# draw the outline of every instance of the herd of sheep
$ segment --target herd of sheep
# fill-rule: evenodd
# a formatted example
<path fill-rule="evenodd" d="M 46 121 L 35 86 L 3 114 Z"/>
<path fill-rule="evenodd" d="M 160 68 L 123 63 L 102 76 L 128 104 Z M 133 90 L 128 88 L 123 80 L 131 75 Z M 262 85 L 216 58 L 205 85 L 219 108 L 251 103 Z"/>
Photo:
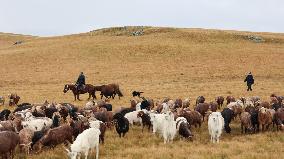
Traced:
<path fill-rule="evenodd" d="M 255 133 L 269 130 L 270 125 L 276 125 L 277 130 L 284 130 L 284 109 L 283 96 L 277 96 L 273 94 L 270 97 L 270 101 L 262 101 L 258 96 L 236 99 L 231 96 L 224 97 L 218 96 L 214 102 L 206 103 L 204 96 L 199 96 L 194 104 L 194 109 L 190 109 L 190 101 L 188 98 L 184 100 L 180 99 L 175 100 L 168 98 L 154 102 L 154 100 L 149 98 L 140 97 L 140 92 L 139 97 L 131 99 L 129 107 L 116 107 L 117 109 L 113 111 L 112 106 L 108 100 L 88 101 L 84 107 L 78 107 L 69 103 L 48 103 L 47 101 L 42 104 L 38 104 L 22 103 L 16 106 L 14 110 L 4 109 L 0 111 L 0 153 L 3 158 L 13 157 L 15 149 L 18 146 L 21 152 L 25 152 L 27 155 L 31 152 L 40 152 L 43 147 L 54 147 L 65 142 L 71 144 L 70 148 L 66 148 L 67 153 L 70 158 L 76 158 L 82 154 L 87 158 L 89 151 L 96 148 L 96 158 L 99 158 L 99 144 L 104 142 L 105 131 L 113 126 L 120 137 L 124 137 L 131 128 L 137 124 L 141 125 L 142 133 L 145 127 L 154 134 L 158 134 L 163 137 L 164 143 L 172 142 L 177 135 L 189 140 L 193 140 L 193 135 L 191 129 L 200 127 L 202 123 L 207 121 L 209 134 L 213 143 L 218 142 L 223 130 L 227 133 L 231 132 L 230 124 L 232 120 L 240 120 L 242 133 Z M 14 98 L 20 99 L 17 95 L 9 96 L 12 105 L 16 105 Z M 0 97 L 0 103 L 4 99 Z"/>

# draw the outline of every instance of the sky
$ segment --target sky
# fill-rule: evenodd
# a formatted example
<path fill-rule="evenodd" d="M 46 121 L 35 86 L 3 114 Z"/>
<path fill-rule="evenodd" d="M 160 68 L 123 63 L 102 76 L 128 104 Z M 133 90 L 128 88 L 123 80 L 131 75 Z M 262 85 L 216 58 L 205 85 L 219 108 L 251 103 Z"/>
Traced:
<path fill-rule="evenodd" d="M 284 0 L 0 0 L 0 32 L 15 33 L 40 36 L 55 36 L 87 32 L 95 29 L 120 26 L 162 26 L 166 27 L 197 28 L 219 29 L 264 32 L 279 32 L 284 33 Z"/>

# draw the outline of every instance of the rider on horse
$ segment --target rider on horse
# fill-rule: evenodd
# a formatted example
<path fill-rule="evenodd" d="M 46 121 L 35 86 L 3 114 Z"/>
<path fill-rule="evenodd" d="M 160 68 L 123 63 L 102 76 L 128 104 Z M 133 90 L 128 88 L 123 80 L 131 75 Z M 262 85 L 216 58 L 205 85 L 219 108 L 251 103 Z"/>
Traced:
<path fill-rule="evenodd" d="M 84 76 L 83 72 L 81 72 L 77 80 L 76 84 L 77 86 L 77 90 L 79 91 L 84 89 L 85 85 L 85 74 Z"/>

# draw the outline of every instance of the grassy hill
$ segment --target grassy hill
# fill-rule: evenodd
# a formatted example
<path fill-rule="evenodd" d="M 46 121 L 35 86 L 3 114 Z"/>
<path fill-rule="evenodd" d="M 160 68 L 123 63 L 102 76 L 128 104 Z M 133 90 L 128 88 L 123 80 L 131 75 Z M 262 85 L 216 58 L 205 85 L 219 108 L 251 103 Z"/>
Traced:
<path fill-rule="evenodd" d="M 165 28 L 143 27 L 143 36 L 132 36 L 133 32 L 142 30 L 142 27 L 119 27 L 102 29 L 80 34 L 56 37 L 35 37 L 0 33 L 0 96 L 15 92 L 21 96 L 21 102 L 41 103 L 45 100 L 59 102 L 71 102 L 82 107 L 86 103 L 87 95 L 80 97 L 85 100 L 81 102 L 74 102 L 72 93 L 63 94 L 63 85 L 69 83 L 74 83 L 81 70 L 87 75 L 87 83 L 97 85 L 118 82 L 125 96 L 120 100 L 116 99 L 111 101 L 115 107 L 122 106 L 129 106 L 132 90 L 141 90 L 145 92 L 145 96 L 158 100 L 164 97 L 181 98 L 189 97 L 193 101 L 200 95 L 204 95 L 207 101 L 213 101 L 216 96 L 221 95 L 225 96 L 232 95 L 237 97 L 258 95 L 266 101 L 271 93 L 284 94 L 284 34 L 229 31 L 179 28 Z M 163 145 L 162 140 L 149 133 L 142 134 L 138 128 L 131 129 L 126 139 L 119 139 L 114 132 L 108 131 L 106 135 L 106 143 L 100 148 L 101 158 L 220 158 L 277 158 L 284 154 L 283 150 L 274 147 L 283 147 L 284 140 L 283 133 L 272 132 L 252 135 L 241 135 L 239 120 L 233 122 L 233 134 L 223 134 L 220 145 L 210 144 L 207 127 L 205 122 L 200 130 L 193 128 L 196 140 L 189 142 L 176 140 L 173 144 Z M 39 154 L 31 158 L 62 158 L 62 154 L 67 157 L 62 147 Z M 248 70 L 252 72 L 255 77 L 255 84 L 252 92 L 246 92 L 246 87 L 243 81 Z M 262 42 L 256 42 L 249 37 L 262 37 Z M 18 45 L 12 45 L 16 41 L 24 41 Z"/>

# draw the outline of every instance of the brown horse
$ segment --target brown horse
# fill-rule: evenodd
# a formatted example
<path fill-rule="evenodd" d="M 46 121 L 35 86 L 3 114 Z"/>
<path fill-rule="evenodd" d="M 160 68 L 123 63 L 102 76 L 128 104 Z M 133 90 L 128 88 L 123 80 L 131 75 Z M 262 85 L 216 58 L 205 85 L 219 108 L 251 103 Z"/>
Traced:
<path fill-rule="evenodd" d="M 101 99 L 102 99 L 104 95 L 107 98 L 111 98 L 112 96 L 113 100 L 116 95 L 117 93 L 118 95 L 120 100 L 120 97 L 123 97 L 123 95 L 119 88 L 119 85 L 117 84 L 107 84 L 109 85 L 94 86 L 95 90 L 96 91 L 100 91 Z"/>
<path fill-rule="evenodd" d="M 93 99 L 96 99 L 95 92 L 96 91 L 94 86 L 90 84 L 86 84 L 83 90 L 79 90 L 78 92 L 78 88 L 77 90 L 76 85 L 72 84 L 66 84 L 64 87 L 64 88 L 63 92 L 65 93 L 70 90 L 73 92 L 75 100 L 75 102 L 77 98 L 80 102 L 79 95 L 82 94 L 89 93 L 89 96 L 88 101 L 91 97 L 92 95 Z"/>

